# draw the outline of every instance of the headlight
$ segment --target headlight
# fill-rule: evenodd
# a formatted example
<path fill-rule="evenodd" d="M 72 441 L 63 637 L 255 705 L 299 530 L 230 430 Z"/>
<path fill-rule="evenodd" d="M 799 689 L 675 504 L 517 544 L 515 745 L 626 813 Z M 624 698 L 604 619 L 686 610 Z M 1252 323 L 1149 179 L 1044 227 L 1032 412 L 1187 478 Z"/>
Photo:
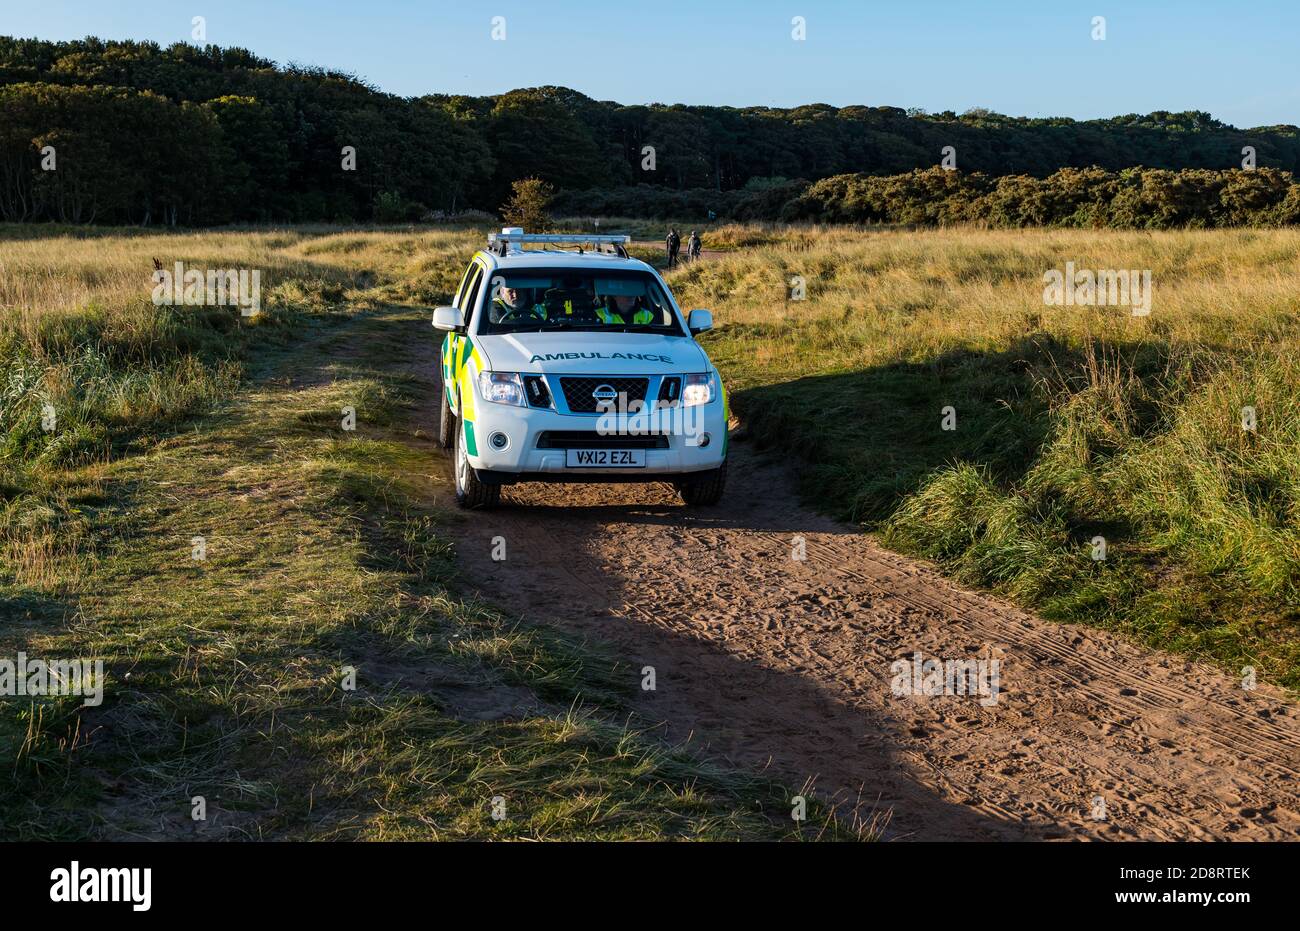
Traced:
<path fill-rule="evenodd" d="M 521 378 L 518 373 L 507 373 L 482 371 L 478 375 L 479 393 L 486 401 L 517 406 L 527 406 Z"/>
<path fill-rule="evenodd" d="M 683 406 L 693 406 L 706 404 L 712 401 L 714 396 L 714 377 L 712 373 L 704 374 L 689 374 L 685 376 L 683 387 L 682 400 Z"/>

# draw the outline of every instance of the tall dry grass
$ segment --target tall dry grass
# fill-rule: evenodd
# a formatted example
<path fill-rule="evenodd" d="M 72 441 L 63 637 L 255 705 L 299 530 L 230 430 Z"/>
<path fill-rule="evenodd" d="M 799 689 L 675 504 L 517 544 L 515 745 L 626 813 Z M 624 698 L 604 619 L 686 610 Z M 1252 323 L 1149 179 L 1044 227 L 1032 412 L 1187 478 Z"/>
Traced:
<path fill-rule="evenodd" d="M 895 547 L 935 558 L 966 581 L 999 589 L 1053 616 L 1124 628 L 1157 643 L 1217 659 L 1234 669 L 1249 665 L 1294 688 L 1300 683 L 1300 233 L 1294 230 L 1177 232 L 991 231 L 952 229 L 922 232 L 807 230 L 674 273 L 671 281 L 685 305 L 714 307 L 719 327 L 708 345 L 732 389 L 736 409 L 760 438 L 804 455 L 805 488 L 823 506 L 875 528 Z M 1127 308 L 1044 305 L 1042 275 L 1071 261 L 1079 268 L 1151 270 L 1154 290 L 1150 316 L 1133 316 Z M 795 275 L 806 283 L 807 300 L 787 298 Z M 942 430 L 942 411 L 952 406 L 957 429 Z M 1256 412 L 1256 430 L 1241 427 L 1247 406 Z M 1097 537 L 1107 542 L 1106 559 L 1093 559 Z"/>
<path fill-rule="evenodd" d="M 161 435 L 229 398 L 241 381 L 243 350 L 253 338 L 285 339 L 320 314 L 351 313 L 383 301 L 429 301 L 451 290 L 477 235 L 459 231 L 346 231 L 333 227 L 302 227 L 289 230 L 233 230 L 178 234 L 0 226 L 0 557 L 0 569 L 25 584 L 49 588 L 55 579 L 76 580 L 81 538 L 89 530 L 77 516 L 80 510 L 59 491 L 63 469 L 94 470 L 130 444 Z M 178 260 L 188 269 L 247 269 L 261 272 L 262 313 L 247 319 L 232 307 L 157 306 L 152 301 L 154 260 L 170 271 Z"/>
<path fill-rule="evenodd" d="M 707 339 L 742 416 L 756 436 L 802 455 L 806 490 L 825 507 L 877 529 L 895 547 L 935 558 L 967 582 L 998 588 L 1049 615 L 1109 626 L 1300 686 L 1296 580 L 1300 572 L 1300 284 L 1300 232 L 1291 230 L 1136 232 L 935 230 L 918 232 L 732 224 L 704 231 L 706 247 L 731 250 L 720 259 L 686 266 L 669 276 L 682 304 L 714 308 L 719 327 Z M 354 312 L 382 302 L 433 304 L 451 291 L 483 230 L 301 228 L 165 234 L 0 228 L 0 523 L 10 555 L 16 538 L 32 542 L 30 573 L 47 578 L 59 555 L 50 540 L 70 540 L 67 514 L 49 504 L 45 473 L 110 457 L 121 443 L 162 431 L 226 398 L 239 382 L 241 348 L 250 335 L 284 333 L 321 313 Z M 262 268 L 266 312 L 252 327 L 225 310 L 154 307 L 149 300 L 153 259 L 202 267 Z M 1088 269 L 1150 269 L 1154 285 L 1152 313 L 1138 318 L 1121 308 L 1045 306 L 1042 275 L 1069 262 Z M 59 430 L 42 431 L 39 411 L 46 400 L 59 412 Z M 803 278 L 807 300 L 788 299 L 793 277 Z M 1242 407 L 1255 408 L 1258 428 L 1242 430 Z M 941 430 L 942 410 L 952 406 L 957 430 Z M 1092 559 L 1098 537 L 1106 539 L 1107 559 Z"/>

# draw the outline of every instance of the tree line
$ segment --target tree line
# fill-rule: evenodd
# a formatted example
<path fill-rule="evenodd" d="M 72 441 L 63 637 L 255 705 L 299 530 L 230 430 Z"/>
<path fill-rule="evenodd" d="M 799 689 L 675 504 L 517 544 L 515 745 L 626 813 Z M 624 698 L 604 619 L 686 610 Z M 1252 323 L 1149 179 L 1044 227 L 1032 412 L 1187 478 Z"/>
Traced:
<path fill-rule="evenodd" d="M 1300 133 L 1294 125 L 1237 129 L 1201 112 L 1134 114 L 1103 120 L 1027 119 L 980 110 L 931 114 L 888 107 L 810 105 L 791 109 L 619 104 L 558 87 L 528 88 L 483 98 L 440 94 L 408 99 L 386 94 L 350 73 L 296 66 L 280 67 L 243 49 L 84 39 L 65 43 L 0 37 L 0 219 L 186 225 L 268 221 L 410 220 L 471 209 L 497 211 L 517 179 L 535 178 L 559 189 L 556 210 L 635 216 L 732 216 L 746 219 L 921 216 L 947 220 L 955 208 L 895 209 L 919 190 L 965 200 L 978 187 L 982 204 L 1002 210 L 996 221 L 1060 213 L 1058 186 L 1097 182 L 1117 185 L 1120 214 L 1133 199 L 1130 168 L 1173 173 L 1184 181 L 1150 175 L 1156 185 L 1205 189 L 1204 178 L 1239 167 L 1248 146 L 1261 170 L 1251 182 L 1223 183 L 1230 192 L 1300 169 Z M 947 146 L 958 170 L 933 173 Z"/>

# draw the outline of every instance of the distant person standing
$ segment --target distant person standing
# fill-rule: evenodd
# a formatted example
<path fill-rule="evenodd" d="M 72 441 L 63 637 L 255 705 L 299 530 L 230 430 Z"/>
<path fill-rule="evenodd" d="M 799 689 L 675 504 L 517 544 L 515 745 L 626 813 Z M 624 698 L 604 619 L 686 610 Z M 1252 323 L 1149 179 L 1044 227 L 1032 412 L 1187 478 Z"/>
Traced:
<path fill-rule="evenodd" d="M 692 230 L 688 242 L 688 258 L 692 261 L 697 260 L 700 256 L 702 249 L 702 243 L 697 231 Z"/>
<path fill-rule="evenodd" d="M 681 243 L 680 235 L 674 228 L 670 228 L 666 241 L 666 246 L 668 257 L 668 267 L 672 268 L 676 265 Z"/>

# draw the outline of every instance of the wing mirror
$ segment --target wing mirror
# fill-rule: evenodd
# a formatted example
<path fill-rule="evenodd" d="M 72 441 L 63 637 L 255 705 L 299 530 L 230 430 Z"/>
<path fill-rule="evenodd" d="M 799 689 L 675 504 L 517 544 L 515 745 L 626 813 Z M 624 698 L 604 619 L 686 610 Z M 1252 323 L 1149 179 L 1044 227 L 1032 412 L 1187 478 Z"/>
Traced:
<path fill-rule="evenodd" d="M 712 329 L 713 325 L 713 321 L 711 311 L 704 309 L 695 309 L 689 312 L 688 321 L 688 328 L 692 334 L 697 334 Z"/>
<path fill-rule="evenodd" d="M 444 306 L 435 308 L 433 316 L 433 326 L 439 330 L 456 331 L 463 329 L 464 325 L 464 318 L 461 310 L 453 306 Z"/>

